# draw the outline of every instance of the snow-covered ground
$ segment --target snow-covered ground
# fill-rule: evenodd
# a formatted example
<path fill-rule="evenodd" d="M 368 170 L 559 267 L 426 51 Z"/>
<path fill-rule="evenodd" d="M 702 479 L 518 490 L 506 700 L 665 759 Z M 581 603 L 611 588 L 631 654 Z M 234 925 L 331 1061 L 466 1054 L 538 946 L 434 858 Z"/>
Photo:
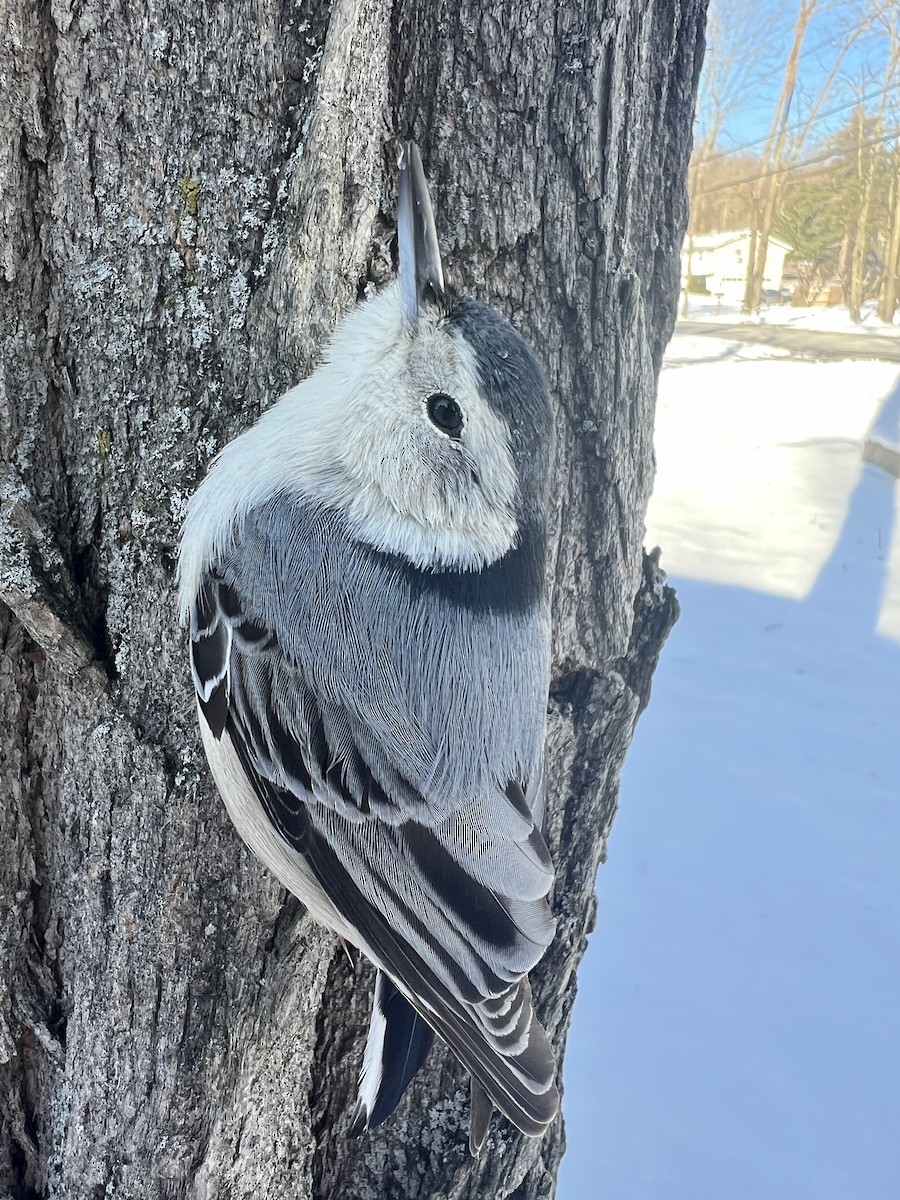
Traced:
<path fill-rule="evenodd" d="M 742 315 L 740 303 L 723 301 L 719 304 L 714 298 L 701 295 L 690 295 L 687 316 L 683 313 L 683 295 L 679 303 L 679 319 L 732 324 L 737 322 L 761 325 L 785 325 L 800 329 L 818 330 L 839 333 L 873 334 L 891 337 L 900 335 L 900 324 L 886 324 L 877 317 L 875 301 L 868 302 L 861 308 L 861 321 L 858 325 L 851 321 L 845 305 L 822 307 L 794 307 L 790 304 L 764 305 L 758 314 Z"/>
<path fill-rule="evenodd" d="M 658 479 L 649 518 L 648 544 L 659 544 L 684 612 L 662 655 L 649 708 L 641 720 L 622 780 L 621 808 L 598 881 L 599 918 L 582 971 L 566 1062 L 564 1103 L 568 1140 L 558 1195 L 563 1200 L 892 1200 L 900 1196 L 900 546 L 897 481 L 860 460 L 867 432 L 896 443 L 900 421 L 900 375 L 895 364 L 796 362 L 733 342 L 675 336 L 662 377 L 657 431 Z"/>

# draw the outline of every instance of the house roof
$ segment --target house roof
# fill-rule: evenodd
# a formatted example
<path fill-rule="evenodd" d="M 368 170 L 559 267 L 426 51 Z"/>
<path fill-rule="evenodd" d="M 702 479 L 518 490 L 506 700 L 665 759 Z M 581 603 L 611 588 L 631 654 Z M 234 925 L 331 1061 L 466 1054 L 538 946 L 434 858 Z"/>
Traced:
<path fill-rule="evenodd" d="M 750 241 L 751 231 L 747 228 L 738 230 L 721 231 L 709 234 L 699 235 L 685 240 L 685 249 L 689 244 L 694 252 L 716 250 L 738 241 Z M 770 235 L 769 243 L 787 251 L 793 250 L 792 246 L 775 236 Z"/>

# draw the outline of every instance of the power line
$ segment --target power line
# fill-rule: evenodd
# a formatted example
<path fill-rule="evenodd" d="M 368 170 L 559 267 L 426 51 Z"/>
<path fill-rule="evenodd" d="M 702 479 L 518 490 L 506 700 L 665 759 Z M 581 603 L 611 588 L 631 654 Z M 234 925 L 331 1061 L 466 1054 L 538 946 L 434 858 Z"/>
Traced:
<path fill-rule="evenodd" d="M 841 30 L 829 33 L 819 40 L 814 46 L 810 46 L 804 42 L 801 52 L 801 58 L 818 55 L 823 51 L 842 44 L 846 45 L 846 34 Z M 760 85 L 775 75 L 783 75 L 785 64 L 780 61 L 768 70 L 752 78 L 752 85 L 758 89 Z M 866 32 L 871 32 L 871 17 L 865 21 Z M 715 51 L 712 47 L 708 55 L 713 58 Z M 877 12 L 873 15 L 878 16 Z"/>
<path fill-rule="evenodd" d="M 806 125 L 821 121 L 847 110 L 867 103 L 871 100 L 880 98 L 884 92 L 895 90 L 900 86 L 900 79 L 898 81 L 869 95 L 832 109 L 809 120 L 799 121 L 787 128 L 785 132 L 790 133 Z M 718 152 L 703 160 L 698 166 L 704 167 L 719 160 L 739 153 L 744 150 L 766 142 L 770 138 L 768 134 L 755 140 L 741 144 L 736 147 Z"/>
<path fill-rule="evenodd" d="M 842 46 L 839 61 L 853 44 L 862 43 L 874 34 L 880 37 L 884 35 L 876 31 L 876 19 L 891 7 L 895 0 L 888 0 L 865 16 L 849 39 L 843 29 L 828 33 L 812 47 L 805 40 L 800 52 L 801 60 L 810 57 L 817 57 L 822 51 L 838 45 Z M 722 151 L 706 160 L 707 163 L 738 153 L 743 150 L 768 141 L 770 135 L 768 134 L 758 139 L 740 145 L 730 150 Z M 780 63 L 756 78 L 755 85 L 758 89 L 759 84 L 785 69 Z M 854 106 L 858 102 L 854 102 L 812 119 L 817 121 Z M 813 122 L 808 119 L 791 125 L 786 132 L 791 132 Z M 879 96 L 883 90 L 890 90 L 899 85 L 894 83 L 890 87 L 866 97 L 859 103 L 864 103 Z M 711 58 L 716 53 L 711 49 Z M 702 114 L 698 111 L 698 118 Z"/>
<path fill-rule="evenodd" d="M 847 47 L 847 36 L 844 31 L 839 29 L 821 37 L 813 47 L 805 39 L 800 54 L 800 59 L 810 58 L 836 46 Z M 784 74 L 785 63 L 780 61 L 776 65 L 756 76 L 748 78 L 748 83 L 758 90 L 761 84 L 774 76 Z M 875 17 L 880 16 L 881 10 L 878 10 L 865 19 L 851 40 L 855 42 L 860 38 L 871 33 Z M 710 60 L 714 59 L 715 50 L 710 48 L 709 56 Z M 760 138 L 762 143 L 767 138 Z"/>
<path fill-rule="evenodd" d="M 900 128 L 879 137 L 841 150 L 832 150 L 778 169 L 764 172 L 737 180 L 719 184 L 695 193 L 696 198 L 717 192 L 736 188 L 768 178 L 788 173 L 814 164 L 850 154 L 856 154 L 862 149 L 866 149 L 900 137 Z"/>

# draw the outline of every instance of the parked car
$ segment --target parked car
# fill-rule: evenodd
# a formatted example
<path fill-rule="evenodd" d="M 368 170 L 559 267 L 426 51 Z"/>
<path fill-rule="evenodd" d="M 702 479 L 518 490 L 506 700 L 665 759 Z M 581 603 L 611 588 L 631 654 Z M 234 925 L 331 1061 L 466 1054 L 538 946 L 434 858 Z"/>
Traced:
<path fill-rule="evenodd" d="M 761 289 L 761 299 L 763 303 L 771 305 L 778 305 L 790 303 L 793 296 L 793 289 L 789 287 L 778 288 L 780 289 L 766 288 Z"/>

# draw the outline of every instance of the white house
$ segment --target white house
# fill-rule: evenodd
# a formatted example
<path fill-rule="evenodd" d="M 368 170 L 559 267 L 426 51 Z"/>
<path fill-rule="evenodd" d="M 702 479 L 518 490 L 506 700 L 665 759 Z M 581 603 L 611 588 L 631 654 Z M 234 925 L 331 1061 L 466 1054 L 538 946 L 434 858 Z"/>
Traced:
<path fill-rule="evenodd" d="M 682 290 L 691 278 L 691 291 L 701 290 L 705 281 L 706 291 L 729 301 L 742 301 L 745 289 L 751 237 L 750 231 L 746 229 L 726 231 L 686 238 L 681 253 Z M 768 247 L 762 288 L 777 290 L 781 288 L 785 256 L 793 248 L 776 237 L 769 237 Z"/>

